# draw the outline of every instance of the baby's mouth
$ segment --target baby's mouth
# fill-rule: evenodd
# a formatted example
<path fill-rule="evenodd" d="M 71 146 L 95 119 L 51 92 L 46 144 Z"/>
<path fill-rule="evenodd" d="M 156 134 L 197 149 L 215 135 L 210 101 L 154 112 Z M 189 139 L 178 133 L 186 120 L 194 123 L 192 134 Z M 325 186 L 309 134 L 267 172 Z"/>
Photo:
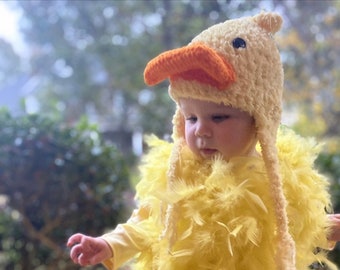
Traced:
<path fill-rule="evenodd" d="M 208 148 L 202 148 L 201 147 L 200 152 L 204 157 L 215 155 L 218 151 L 216 149 Z"/>

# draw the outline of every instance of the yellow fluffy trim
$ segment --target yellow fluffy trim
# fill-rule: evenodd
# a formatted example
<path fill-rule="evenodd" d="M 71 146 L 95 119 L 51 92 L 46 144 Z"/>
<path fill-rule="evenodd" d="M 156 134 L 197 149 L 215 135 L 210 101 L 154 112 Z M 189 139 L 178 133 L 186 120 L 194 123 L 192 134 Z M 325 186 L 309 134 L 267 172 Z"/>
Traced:
<path fill-rule="evenodd" d="M 151 152 L 147 155 L 141 168 L 142 180 L 137 187 L 137 197 L 141 205 L 149 209 L 150 215 L 144 222 L 159 238 L 154 238 L 147 250 L 142 252 L 137 260 L 136 269 L 153 269 L 172 270 L 203 269 L 254 270 L 263 269 L 270 270 L 275 269 L 274 254 L 276 247 L 275 233 L 276 229 L 274 211 L 268 185 L 269 184 L 263 162 L 261 158 L 247 157 L 234 158 L 228 163 L 219 159 L 208 161 L 197 159 L 185 146 L 181 151 L 176 181 L 169 188 L 167 176 L 168 166 L 173 144 L 153 138 L 149 142 L 152 146 Z M 325 253 L 316 251 L 318 247 L 327 247 L 326 233 L 327 221 L 325 211 L 330 205 L 327 180 L 313 169 L 313 163 L 319 149 L 313 141 L 303 139 L 287 129 L 279 132 L 278 147 L 284 191 L 288 204 L 287 209 L 290 231 L 296 243 L 297 261 L 296 269 L 308 269 L 309 265 L 316 261 L 327 261 Z M 175 219 L 174 242 L 170 244 L 167 235 L 163 235 L 166 220 L 165 215 L 170 208 L 173 213 L 170 218 Z"/>

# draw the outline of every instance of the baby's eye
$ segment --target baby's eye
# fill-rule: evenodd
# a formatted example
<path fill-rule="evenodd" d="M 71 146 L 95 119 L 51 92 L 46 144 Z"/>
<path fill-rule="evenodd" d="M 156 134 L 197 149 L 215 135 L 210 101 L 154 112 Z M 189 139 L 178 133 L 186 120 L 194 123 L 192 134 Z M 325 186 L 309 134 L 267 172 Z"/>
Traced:
<path fill-rule="evenodd" d="M 191 123 L 195 123 L 197 121 L 197 117 L 193 116 L 188 116 L 190 117 L 186 117 L 186 121 L 190 122 Z"/>
<path fill-rule="evenodd" d="M 213 121 L 217 123 L 221 122 L 229 118 L 231 116 L 227 115 L 213 115 L 212 118 Z"/>

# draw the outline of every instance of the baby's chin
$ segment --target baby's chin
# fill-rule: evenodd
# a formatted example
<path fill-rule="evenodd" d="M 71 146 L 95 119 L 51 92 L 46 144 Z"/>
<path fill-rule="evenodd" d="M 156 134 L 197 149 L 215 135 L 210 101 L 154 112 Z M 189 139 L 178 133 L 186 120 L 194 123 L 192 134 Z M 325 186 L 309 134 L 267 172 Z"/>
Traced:
<path fill-rule="evenodd" d="M 220 153 L 215 149 L 207 148 L 202 148 L 204 149 L 199 149 L 199 154 L 204 158 L 210 158 Z"/>
<path fill-rule="evenodd" d="M 217 150 L 212 151 L 212 150 L 210 151 L 204 151 L 199 153 L 199 155 L 202 159 L 211 160 L 223 160 L 228 161 L 229 159 L 222 155 L 222 153 Z"/>
<path fill-rule="evenodd" d="M 199 156 L 203 159 L 212 160 L 217 159 L 224 160 L 228 162 L 232 159 L 234 158 L 241 157 L 257 157 L 257 158 L 261 157 L 261 154 L 257 151 L 255 150 L 247 153 L 243 153 L 236 155 L 237 154 L 231 155 L 223 155 L 222 153 L 215 149 L 214 150 L 210 149 L 212 150 L 199 151 Z"/>

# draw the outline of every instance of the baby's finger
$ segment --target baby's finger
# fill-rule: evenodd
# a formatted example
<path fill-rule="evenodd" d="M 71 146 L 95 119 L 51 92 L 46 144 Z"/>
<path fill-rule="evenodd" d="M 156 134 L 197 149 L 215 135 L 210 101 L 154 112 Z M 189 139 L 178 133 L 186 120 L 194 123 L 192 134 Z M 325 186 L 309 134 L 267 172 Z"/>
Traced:
<path fill-rule="evenodd" d="M 91 264 L 88 258 L 82 253 L 78 258 L 78 264 L 80 264 L 82 266 L 86 266 Z"/>
<path fill-rule="evenodd" d="M 67 247 L 70 247 L 77 243 L 80 243 L 82 239 L 85 236 L 82 234 L 78 233 L 73 235 L 68 239 L 67 243 Z"/>
<path fill-rule="evenodd" d="M 83 251 L 81 246 L 79 245 L 77 245 L 73 247 L 70 252 L 70 256 L 73 262 L 77 264 L 79 263 L 79 258 L 81 255 Z"/>

